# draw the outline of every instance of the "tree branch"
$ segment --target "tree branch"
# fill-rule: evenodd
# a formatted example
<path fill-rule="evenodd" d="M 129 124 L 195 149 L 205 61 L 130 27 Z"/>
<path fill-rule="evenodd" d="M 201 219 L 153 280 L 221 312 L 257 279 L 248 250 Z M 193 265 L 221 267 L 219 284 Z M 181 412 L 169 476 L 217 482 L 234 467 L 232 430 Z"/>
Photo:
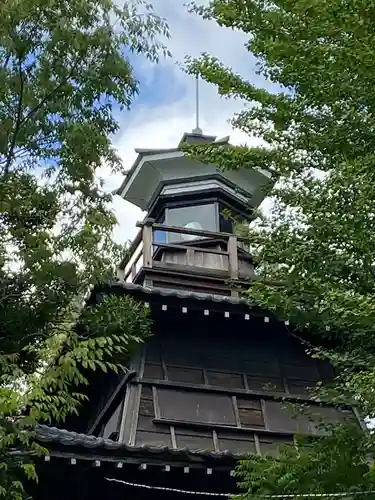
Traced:
<path fill-rule="evenodd" d="M 22 70 L 22 60 L 20 56 L 18 59 L 18 66 L 20 82 L 19 98 L 18 102 L 16 119 L 11 143 L 10 148 L 8 152 L 6 163 L 4 169 L 3 179 L 5 179 L 9 172 L 11 163 L 13 159 L 14 155 L 14 151 L 18 134 L 20 130 L 22 122 L 22 106 L 23 102 L 24 82 Z"/>
<path fill-rule="evenodd" d="M 61 87 L 67 83 L 72 76 L 78 64 L 78 59 L 74 64 L 69 73 L 51 92 L 47 93 L 45 97 L 33 108 L 31 109 L 21 121 L 20 125 L 23 126 L 37 111 L 41 109 L 46 102 L 56 93 L 60 90 Z"/>
<path fill-rule="evenodd" d="M 8 54 L 5 58 L 3 66 L 3 69 L 7 69 L 6 68 L 9 62 L 10 58 L 10 54 Z"/>
<path fill-rule="evenodd" d="M 20 96 L 18 106 L 16 122 L 11 145 L 10 150 L 7 156 L 6 163 L 4 169 L 3 179 L 5 179 L 9 172 L 10 165 L 14 157 L 14 150 L 16 142 L 17 136 L 21 129 L 32 116 L 43 107 L 44 104 L 55 94 L 60 90 L 62 86 L 66 84 L 72 76 L 74 72 L 78 65 L 78 59 L 74 64 L 69 73 L 51 92 L 47 93 L 43 99 L 33 108 L 27 113 L 25 117 L 21 118 L 22 114 L 22 103 L 24 83 L 21 66 L 21 59 L 19 59 L 20 83 Z"/>

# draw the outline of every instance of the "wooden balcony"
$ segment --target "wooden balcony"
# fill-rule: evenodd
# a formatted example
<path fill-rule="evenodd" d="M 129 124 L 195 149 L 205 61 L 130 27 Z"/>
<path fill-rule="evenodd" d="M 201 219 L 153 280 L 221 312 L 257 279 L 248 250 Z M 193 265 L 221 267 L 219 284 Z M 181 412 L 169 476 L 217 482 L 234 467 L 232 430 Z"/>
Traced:
<path fill-rule="evenodd" d="M 236 295 L 237 291 L 220 286 L 229 280 L 237 282 L 253 280 L 254 276 L 254 266 L 251 256 L 237 236 L 233 234 L 162 225 L 154 222 L 151 218 L 137 225 L 140 229 L 129 250 L 127 258 L 123 260 L 118 269 L 118 276 L 121 280 L 142 284 L 146 286 L 164 286 L 168 288 L 189 288 L 189 281 L 195 283 L 194 290 L 199 288 L 198 282 L 205 283 L 204 290 L 210 287 L 207 283 L 216 283 L 218 293 L 226 295 Z M 165 235 L 164 242 L 160 241 L 160 234 Z M 181 234 L 189 241 L 181 241 Z M 160 285 L 161 275 L 165 277 L 161 280 L 165 285 Z M 177 241 L 173 241 L 173 235 L 177 235 Z"/>

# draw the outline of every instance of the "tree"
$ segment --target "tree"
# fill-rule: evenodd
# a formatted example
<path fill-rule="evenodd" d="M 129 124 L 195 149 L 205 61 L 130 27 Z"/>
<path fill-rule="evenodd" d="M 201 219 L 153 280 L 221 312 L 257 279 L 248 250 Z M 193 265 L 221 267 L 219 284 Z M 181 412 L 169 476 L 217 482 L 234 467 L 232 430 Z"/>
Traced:
<path fill-rule="evenodd" d="M 147 310 L 130 299 L 109 299 L 97 307 L 91 306 L 82 313 L 83 301 L 89 287 L 113 278 L 115 265 L 123 255 L 124 247 L 113 243 L 112 231 L 116 221 L 109 205 L 112 196 L 105 193 L 97 172 L 104 165 L 114 171 L 121 171 L 121 162 L 111 143 L 111 138 L 118 129 L 116 114 L 128 110 L 139 87 L 128 57 L 132 54 L 157 62 L 160 55 L 168 55 L 158 38 L 169 36 L 165 22 L 153 13 L 152 7 L 141 0 L 127 1 L 122 9 L 110 0 L 4 0 L 0 7 L 0 195 L 0 498 L 22 498 L 22 473 L 36 477 L 31 457 L 16 458 L 10 452 L 16 448 L 26 453 L 43 453 L 33 438 L 33 429 L 38 422 L 52 420 L 57 421 L 76 411 L 84 397 L 79 389 L 86 381 L 85 369 L 120 369 L 126 362 L 126 356 L 148 333 Z"/>
<path fill-rule="evenodd" d="M 276 93 L 256 86 L 220 63 L 214 56 L 203 54 L 198 60 L 187 59 L 187 71 L 200 76 L 216 86 L 221 96 L 242 99 L 248 105 L 232 119 L 233 126 L 259 139 L 259 146 L 251 148 L 245 146 L 229 148 L 215 146 L 190 148 L 190 153 L 203 161 L 217 163 L 222 169 L 251 168 L 267 168 L 277 172 L 277 183 L 271 192 L 274 203 L 270 213 L 260 213 L 250 227 L 241 227 L 258 261 L 258 278 L 249 291 L 249 296 L 269 309 L 282 319 L 289 319 L 301 330 L 310 330 L 315 337 L 315 355 L 326 356 L 336 365 L 340 374 L 337 380 L 338 389 L 356 398 L 366 416 L 375 417 L 374 381 L 375 377 L 375 301 L 374 274 L 375 160 L 374 69 L 371 63 L 375 38 L 373 22 L 375 7 L 369 0 L 346 2 L 335 0 L 298 1 L 280 0 L 213 0 L 208 7 L 192 6 L 192 10 L 224 26 L 244 32 L 248 40 L 246 48 L 258 58 L 257 70 L 281 89 Z M 291 465 L 295 486 L 310 466 L 319 478 L 318 462 L 306 461 L 304 470 L 284 455 L 282 459 Z M 374 449 L 373 437 L 366 432 L 360 436 L 362 460 Z M 344 451 L 345 443 L 337 429 L 336 458 Z M 330 475 L 332 489 L 337 491 L 333 466 Z M 334 348 L 320 348 L 328 340 Z M 325 449 L 328 457 L 332 441 L 328 441 Z M 309 491 L 320 491 L 315 482 Z M 251 492 L 250 479 L 245 486 Z M 329 489 L 327 480 L 324 485 L 326 493 Z"/>

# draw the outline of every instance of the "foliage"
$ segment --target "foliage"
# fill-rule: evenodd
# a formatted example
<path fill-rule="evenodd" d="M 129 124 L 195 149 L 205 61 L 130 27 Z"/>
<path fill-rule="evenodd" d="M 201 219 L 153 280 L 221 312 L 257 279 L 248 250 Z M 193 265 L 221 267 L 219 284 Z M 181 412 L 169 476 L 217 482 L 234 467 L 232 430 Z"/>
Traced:
<path fill-rule="evenodd" d="M 266 495 L 283 494 L 287 495 L 300 494 L 307 495 L 313 492 L 317 494 L 346 492 L 355 493 L 358 499 L 373 499 L 375 494 L 359 495 L 359 492 L 375 490 L 375 475 L 373 470 L 369 470 L 368 464 L 363 458 L 368 453 L 367 442 L 358 427 L 347 427 L 343 426 L 336 429 L 334 434 L 319 438 L 313 447 L 302 438 L 296 438 L 293 444 L 285 446 L 280 450 L 280 456 L 278 460 L 271 460 L 266 457 L 254 456 L 242 462 L 236 474 L 241 488 L 247 491 L 246 496 L 251 493 L 252 498 L 262 498 Z"/>
<path fill-rule="evenodd" d="M 129 109 L 139 87 L 128 57 L 145 57 L 154 62 L 167 51 L 158 38 L 168 36 L 166 25 L 143 0 L 126 1 L 123 7 L 109 0 L 4 0 L 0 5 L 0 212 L 0 498 L 23 498 L 23 472 L 32 478 L 36 476 L 31 455 L 27 457 L 11 454 L 15 449 L 38 454 L 44 452 L 35 442 L 32 429 L 39 421 L 62 420 L 70 413 L 76 412 L 84 397 L 82 386 L 86 381 L 86 367 L 93 369 L 117 369 L 126 362 L 125 356 L 143 339 L 148 328 L 147 311 L 129 299 L 107 299 L 98 309 L 92 308 L 81 314 L 84 297 L 89 287 L 113 278 L 115 264 L 123 256 L 124 248 L 112 242 L 112 233 L 116 220 L 110 208 L 111 196 L 104 191 L 99 175 L 103 166 L 113 172 L 121 172 L 121 162 L 111 143 L 111 137 L 119 128 L 117 117 Z"/>
<path fill-rule="evenodd" d="M 280 89 L 274 92 L 260 88 L 225 66 L 213 56 L 204 53 L 198 60 L 187 59 L 187 71 L 200 76 L 216 86 L 220 95 L 241 100 L 247 105 L 231 119 L 233 125 L 258 140 L 258 146 L 251 148 L 244 146 L 228 148 L 217 146 L 189 148 L 190 153 L 202 161 L 215 163 L 222 169 L 264 168 L 274 172 L 275 187 L 268 185 L 266 194 L 273 194 L 272 210 L 261 213 L 249 227 L 244 226 L 239 229 L 250 245 L 258 263 L 258 277 L 248 294 L 274 313 L 278 318 L 290 320 L 298 329 L 312 332 L 315 344 L 326 346 L 315 351 L 315 355 L 327 357 L 338 367 L 340 389 L 355 396 L 365 414 L 374 417 L 375 344 L 374 325 L 375 314 L 374 261 L 375 173 L 374 68 L 371 64 L 375 35 L 373 21 L 375 5 L 368 0 L 345 2 L 337 0 L 270 0 L 212 0 L 208 7 L 191 6 L 192 10 L 204 17 L 214 19 L 219 25 L 242 31 L 247 38 L 246 49 L 257 57 L 257 70 Z M 295 458 L 289 463 L 302 486 L 305 469 L 298 469 Z M 332 465 L 331 484 L 325 483 L 325 492 L 336 487 L 335 470 Z M 373 452 L 373 436 L 366 434 L 364 438 Z M 344 454 L 345 441 L 336 441 L 338 445 Z M 313 462 L 309 465 L 317 472 L 320 464 Z"/>
<path fill-rule="evenodd" d="M 125 369 L 130 352 L 149 335 L 148 309 L 128 297 L 108 296 L 99 306 L 87 306 L 73 329 L 66 328 L 66 332 L 57 331 L 54 336 L 52 331 L 48 339 L 36 347 L 29 345 L 28 350 L 37 354 L 38 363 L 32 374 L 25 374 L 25 370 L 17 369 L 3 356 L 1 362 L 6 371 L 2 372 L 2 386 L 0 394 L 0 457 L 1 461 L 0 476 L 0 486 L 5 489 L 0 491 L 7 498 L 17 498 L 22 492 L 22 481 L 17 479 L 17 472 L 25 472 L 31 478 L 36 478 L 35 468 L 29 456 L 18 461 L 8 454 L 12 450 L 24 453 L 40 455 L 46 451 L 35 440 L 35 428 L 38 423 L 55 423 L 61 421 L 73 413 L 78 414 L 80 404 L 87 399 L 83 389 L 89 382 L 89 370 L 116 371 Z"/>

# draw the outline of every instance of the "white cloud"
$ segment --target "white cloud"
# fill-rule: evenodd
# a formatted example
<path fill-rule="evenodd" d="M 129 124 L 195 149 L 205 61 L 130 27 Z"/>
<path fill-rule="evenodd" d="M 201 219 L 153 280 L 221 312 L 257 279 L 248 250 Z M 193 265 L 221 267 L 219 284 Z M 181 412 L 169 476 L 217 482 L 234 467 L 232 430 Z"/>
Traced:
<path fill-rule="evenodd" d="M 239 33 L 217 26 L 215 22 L 205 21 L 194 15 L 188 13 L 183 0 L 154 0 L 153 4 L 156 12 L 167 19 L 172 37 L 168 42 L 168 48 L 172 51 L 173 59 L 162 61 L 157 68 L 144 61 L 138 70 L 142 73 L 139 77 L 141 97 L 130 112 L 123 114 L 123 123 L 114 142 L 126 168 L 130 168 L 136 156 L 133 148 L 164 147 L 176 147 L 184 132 L 191 131 L 195 126 L 195 82 L 177 66 L 176 61 L 181 62 L 186 55 L 197 56 L 202 52 L 207 52 L 218 57 L 221 61 L 255 83 L 265 84 L 254 71 L 254 58 L 244 49 L 245 37 Z M 217 95 L 216 87 L 200 82 L 200 125 L 204 133 L 219 136 L 231 135 L 231 143 L 245 143 L 248 138 L 238 131 L 233 131 L 228 123 L 234 112 L 242 108 L 242 102 L 222 99 Z M 113 204 L 119 223 L 115 233 L 116 241 L 123 242 L 133 238 L 136 232 L 135 223 L 144 216 L 141 211 L 117 196 Z M 142 81 L 153 82 L 156 71 L 166 71 L 169 79 L 168 90 L 171 101 L 158 105 L 147 106 L 147 97 L 142 92 Z M 109 175 L 104 169 L 102 175 L 106 182 L 107 189 L 113 190 L 121 184 L 121 176 Z"/>

